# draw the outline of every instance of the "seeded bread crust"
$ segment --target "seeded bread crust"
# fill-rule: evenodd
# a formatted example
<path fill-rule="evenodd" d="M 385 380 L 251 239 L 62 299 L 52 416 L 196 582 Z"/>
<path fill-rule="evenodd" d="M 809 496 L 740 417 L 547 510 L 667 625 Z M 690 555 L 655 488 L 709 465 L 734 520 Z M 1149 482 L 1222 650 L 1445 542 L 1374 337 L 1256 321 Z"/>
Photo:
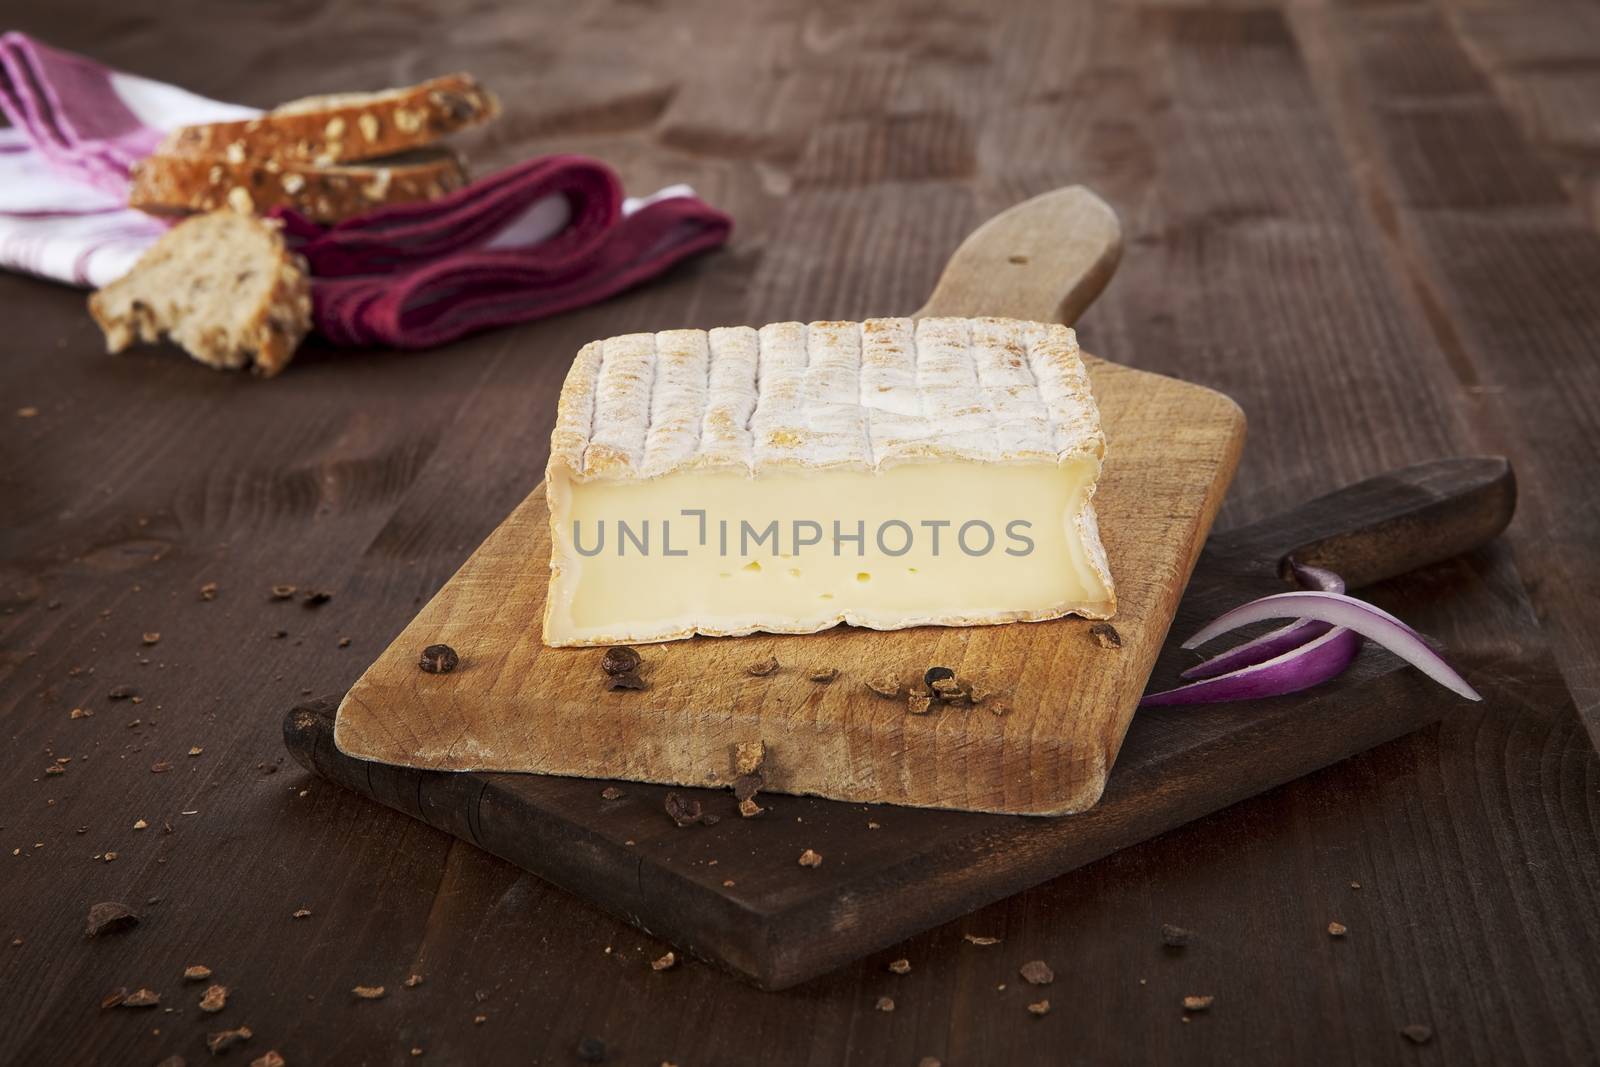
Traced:
<path fill-rule="evenodd" d="M 285 104 L 253 119 L 185 127 L 172 132 L 157 150 L 158 154 L 214 158 L 235 164 L 268 159 L 322 165 L 375 159 L 428 145 L 451 133 L 489 121 L 500 112 L 497 98 L 468 74 L 456 72 L 409 87 L 370 93 L 353 93 L 311 97 Z"/>
<path fill-rule="evenodd" d="M 120 353 L 136 340 L 152 344 L 166 335 L 199 362 L 221 369 L 249 368 L 266 378 L 277 374 L 288 364 L 312 325 L 310 279 L 305 259 L 287 249 L 277 222 L 222 210 L 192 217 L 178 224 L 151 247 L 128 274 L 91 295 L 88 309 L 106 336 L 108 352 Z"/>
<path fill-rule="evenodd" d="M 174 215 L 225 209 L 261 215 L 281 206 L 291 208 L 318 222 L 332 223 L 384 205 L 435 199 L 466 184 L 467 176 L 462 160 L 451 150 L 432 146 L 397 156 L 355 164 L 322 166 L 273 160 L 233 163 L 226 160 L 155 154 L 133 167 L 130 206 L 156 215 Z"/>

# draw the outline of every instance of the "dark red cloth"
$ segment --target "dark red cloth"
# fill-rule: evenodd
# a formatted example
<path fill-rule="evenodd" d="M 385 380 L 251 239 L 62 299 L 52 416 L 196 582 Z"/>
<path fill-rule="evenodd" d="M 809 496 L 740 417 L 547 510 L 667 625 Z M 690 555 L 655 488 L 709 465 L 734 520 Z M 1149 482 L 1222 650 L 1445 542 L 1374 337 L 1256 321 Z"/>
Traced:
<path fill-rule="evenodd" d="M 434 202 L 390 206 L 325 228 L 292 211 L 279 209 L 289 241 L 310 262 L 316 329 L 335 345 L 427 348 L 482 330 L 528 321 L 597 302 L 660 273 L 686 257 L 725 243 L 733 220 L 694 197 L 673 197 L 649 203 L 630 215 L 623 215 L 621 183 L 606 165 L 577 155 L 540 158 L 502 170 Z M 517 247 L 484 247 L 541 200 L 554 194 L 564 195 L 571 210 L 566 227 L 539 244 Z"/>

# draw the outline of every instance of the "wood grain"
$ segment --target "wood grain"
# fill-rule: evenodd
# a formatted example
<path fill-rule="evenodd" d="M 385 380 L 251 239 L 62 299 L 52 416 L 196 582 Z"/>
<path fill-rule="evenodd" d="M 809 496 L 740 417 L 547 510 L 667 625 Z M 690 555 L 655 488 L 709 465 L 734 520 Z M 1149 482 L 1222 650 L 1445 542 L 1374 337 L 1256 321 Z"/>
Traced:
<path fill-rule="evenodd" d="M 683 793 L 723 822 L 685 832 L 665 816 L 665 788 L 543 775 L 437 772 L 368 762 L 337 750 L 333 699 L 300 704 L 284 717 L 285 745 L 305 768 L 504 858 L 692 953 L 775 990 L 799 983 L 988 903 L 1435 721 L 1463 705 L 1389 657 L 1370 650 L 1335 685 L 1291 698 L 1239 706 L 1145 711 L 1135 717 L 1105 800 L 1085 814 L 1045 821 L 902 809 L 851 803 L 811 802 L 799 809 L 763 793 L 761 822 L 743 820 L 725 787 Z M 1515 488 L 1509 465 L 1488 457 L 1438 461 L 1368 480 L 1208 543 L 1180 611 L 1189 620 L 1208 619 L 1249 597 L 1284 588 L 1277 580 L 1287 559 L 1314 559 L 1364 586 L 1474 549 L 1496 538 L 1513 516 Z M 797 878 L 796 858 L 807 848 L 822 853 L 823 866 Z M 897 834 L 874 832 L 881 819 L 897 823 Z M 715 867 L 690 859 L 707 856 L 720 857 Z"/>
<path fill-rule="evenodd" d="M 914 316 L 1000 316 L 1032 321 L 1075 323 L 1110 281 L 1122 255 L 1122 228 L 1112 207 L 1084 186 L 1072 186 L 1037 195 L 994 216 L 972 233 L 952 254 L 929 298 Z"/>
<path fill-rule="evenodd" d="M 508 115 L 462 144 L 479 174 L 542 152 L 583 151 L 616 165 L 631 192 L 686 180 L 738 220 L 731 248 L 600 307 L 422 354 L 304 348 L 289 373 L 267 384 L 213 374 L 166 347 L 106 358 L 77 291 L 0 275 L 0 503 L 0 990 L 0 1062 L 152 1065 L 172 1054 L 207 1063 L 206 1031 L 246 1023 L 256 1034 L 235 1063 L 276 1047 L 292 1063 L 570 1063 L 582 1035 L 604 1038 L 611 1063 L 720 1065 L 1169 1063 L 1576 1064 L 1600 1061 L 1600 841 L 1592 744 L 1567 695 L 1600 708 L 1600 625 L 1592 546 L 1600 540 L 1600 436 L 1593 429 L 1595 222 L 1561 178 L 1596 159 L 1557 148 L 1502 85 L 1524 78 L 1566 132 L 1597 115 L 1595 95 L 1560 96 L 1594 62 L 1593 5 L 1566 0 L 1255 3 L 909 0 L 818 6 L 794 0 L 354 5 L 57 0 L 17 7 L 9 25 L 133 71 L 253 105 L 470 69 L 501 92 Z M 694 961 L 651 972 L 666 944 L 497 858 L 283 763 L 282 712 L 305 694 L 341 693 L 538 481 L 565 358 L 588 338 L 659 325 L 705 326 L 917 307 L 966 233 L 1006 205 L 1075 182 L 1096 188 L 1121 216 L 1126 250 L 1115 279 L 1078 323 L 1086 348 L 1228 393 L 1251 413 L 1251 443 L 1216 525 L 1230 532 L 1335 487 L 1444 454 L 1507 453 L 1520 478 L 1519 515 L 1500 544 L 1362 592 L 1488 672 L 1496 697 L 1417 732 L 1036 887 L 788 991 L 768 994 Z M 177 976 L 192 962 L 206 962 L 233 991 L 221 1019 L 202 1018 Z M 112 939 L 83 939 L 84 911 L 105 898 L 136 904 L 142 925 Z M 1039 957 L 1055 968 L 1051 1015 L 1032 1018 L 1017 967 Z M 142 983 L 165 994 L 159 1017 L 97 1007 L 107 990 Z M 267 598 L 281 581 L 335 593 L 315 611 Z M 1196 931 L 1182 954 L 1159 944 L 1167 921 Z M 1506 191 L 1555 188 L 1569 199 L 1507 204 Z M 1182 1024 L 1181 996 L 1215 994 L 1213 1009 Z M 384 1001 L 353 1002 L 351 985 L 388 983 Z M 105 695 L 117 683 L 140 686 L 136 709 Z M 1399 1036 L 1413 1022 L 1434 1029 L 1424 1048 Z M 1483 121 L 1444 130 L 1458 104 Z"/>

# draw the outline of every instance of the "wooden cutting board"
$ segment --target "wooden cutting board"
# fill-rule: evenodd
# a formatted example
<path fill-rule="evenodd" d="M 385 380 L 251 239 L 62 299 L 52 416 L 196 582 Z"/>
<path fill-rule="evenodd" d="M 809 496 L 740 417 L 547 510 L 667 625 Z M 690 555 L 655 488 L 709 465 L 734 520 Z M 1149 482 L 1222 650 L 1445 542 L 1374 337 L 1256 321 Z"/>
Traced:
<path fill-rule="evenodd" d="M 606 691 L 599 649 L 551 649 L 540 642 L 551 543 L 543 487 L 535 490 L 470 558 L 353 687 L 338 710 L 334 740 L 349 756 L 424 769 L 521 771 L 699 786 L 731 782 L 737 743 L 765 741 L 768 790 L 854 801 L 1040 816 L 1085 811 L 1098 800 L 1200 549 L 1238 462 L 1245 418 L 1231 399 L 1199 386 L 1085 356 L 1108 440 L 1108 457 L 1095 504 L 1117 591 L 1119 648 L 1103 648 L 1082 619 L 971 628 L 924 627 L 892 632 L 840 627 L 815 635 L 698 639 L 643 646 L 647 691 Z M 1075 186 L 1033 199 L 991 220 L 958 248 L 921 315 L 995 315 L 1071 322 L 1105 285 L 1120 253 L 1120 233 L 1114 213 L 1091 193 Z M 999 693 L 1005 715 L 948 708 L 918 717 L 864 684 L 888 670 L 913 680 L 937 665 Z M 449 675 L 428 675 L 417 668 L 421 649 L 442 641 L 460 653 L 461 667 Z M 774 674 L 754 678 L 747 667 L 772 656 L 782 667 Z M 838 676 L 824 683 L 812 675 L 835 668 Z"/>
<path fill-rule="evenodd" d="M 498 855 L 692 953 L 772 989 L 790 986 L 1084 864 L 1423 726 L 1460 706 L 1459 699 L 1383 653 L 1368 648 L 1342 678 L 1308 693 L 1244 704 L 1146 710 L 1135 717 L 1104 799 L 1087 814 L 1045 819 L 863 805 L 805 797 L 762 797 L 767 813 L 741 820 L 727 789 L 687 791 L 721 821 L 680 829 L 664 812 L 666 786 L 537 775 L 424 771 L 360 760 L 341 753 L 333 743 L 335 699 L 292 708 L 283 723 L 287 748 L 305 768 Z M 1515 483 L 1503 459 L 1441 460 L 1369 480 L 1263 522 L 1210 538 L 1179 609 L 1177 626 L 1185 633 L 1244 599 L 1285 588 L 1277 574 L 1286 554 L 1337 569 L 1357 588 L 1468 550 L 1496 536 L 1514 509 Z M 1465 565 L 1441 569 L 1424 584 L 1441 613 L 1493 612 L 1500 594 Z M 1490 703 L 1516 704 L 1523 678 L 1500 663 L 1457 662 Z M 1155 684 L 1165 686 L 1196 657 L 1169 644 L 1158 665 Z M 822 866 L 802 869 L 795 861 L 805 848 L 822 854 Z"/>

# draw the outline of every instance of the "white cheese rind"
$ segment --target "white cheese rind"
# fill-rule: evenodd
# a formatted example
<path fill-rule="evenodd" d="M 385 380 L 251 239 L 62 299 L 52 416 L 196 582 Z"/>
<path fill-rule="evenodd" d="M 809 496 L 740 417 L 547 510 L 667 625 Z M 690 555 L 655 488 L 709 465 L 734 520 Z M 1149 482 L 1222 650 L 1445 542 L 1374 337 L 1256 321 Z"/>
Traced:
<path fill-rule="evenodd" d="M 583 347 L 563 386 L 547 475 L 553 542 L 545 640 L 555 645 L 667 640 L 700 633 L 811 632 L 842 622 L 884 628 L 938 623 L 960 625 L 1058 617 L 1071 612 L 1104 619 L 1114 613 L 1114 592 L 1091 500 L 1106 444 L 1073 331 L 1063 326 L 1002 319 L 898 319 L 781 324 L 626 335 Z M 602 581 L 592 568 L 625 566 L 574 554 L 569 521 L 583 486 L 663 484 L 694 494 L 689 472 L 718 472 L 759 479 L 835 471 L 880 476 L 902 464 L 932 464 L 947 469 L 955 486 L 970 465 L 1018 466 L 1072 480 L 1072 504 L 1061 518 L 1077 569 L 1053 599 L 1023 606 L 988 603 L 975 591 L 966 607 L 934 601 L 889 609 L 860 598 L 836 611 L 777 590 L 749 603 L 746 615 L 618 617 L 612 625 L 578 624 L 572 611 L 586 567 L 593 585 Z M 827 506 L 828 486 L 805 481 L 799 493 Z M 666 573 L 633 570 L 633 580 L 648 582 Z M 806 569 L 808 580 L 825 581 L 821 566 Z M 720 499 L 727 499 L 726 481 L 715 481 Z M 635 496 L 660 504 L 661 494 Z"/>

